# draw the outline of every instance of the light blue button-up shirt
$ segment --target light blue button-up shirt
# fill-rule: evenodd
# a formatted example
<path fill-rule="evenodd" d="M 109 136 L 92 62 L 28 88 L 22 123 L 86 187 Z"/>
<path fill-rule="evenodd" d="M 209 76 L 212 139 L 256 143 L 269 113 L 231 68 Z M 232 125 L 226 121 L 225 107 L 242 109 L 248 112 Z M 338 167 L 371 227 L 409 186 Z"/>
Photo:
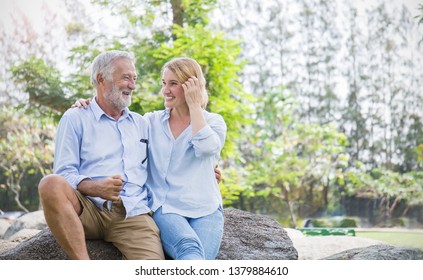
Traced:
<path fill-rule="evenodd" d="M 175 140 L 170 130 L 169 123 L 169 109 L 146 114 L 145 116 L 150 122 L 149 157 L 149 175 L 146 183 L 153 193 L 152 208 L 155 212 L 161 205 L 163 213 L 175 213 L 187 217 L 196 218 L 213 213 L 222 204 L 222 200 L 219 187 L 217 183 L 214 170 L 225 142 L 226 132 L 226 125 L 221 115 L 203 111 L 207 125 L 193 136 L 191 126 L 187 127 Z"/>
<path fill-rule="evenodd" d="M 146 157 L 146 143 L 140 139 L 148 139 L 148 123 L 145 118 L 138 114 L 125 109 L 121 117 L 117 121 L 106 114 L 98 105 L 94 97 L 87 109 L 74 108 L 67 110 L 61 119 L 58 126 L 55 146 L 54 165 L 54 172 L 64 177 L 75 190 L 81 181 L 88 178 L 96 180 L 119 174 L 126 180 L 135 184 L 126 184 L 121 192 L 121 198 L 128 217 L 149 212 L 147 191 L 144 185 L 147 178 L 147 166 L 148 160 L 142 162 Z M 89 197 L 99 208 L 103 207 L 105 200 L 99 197 Z"/>

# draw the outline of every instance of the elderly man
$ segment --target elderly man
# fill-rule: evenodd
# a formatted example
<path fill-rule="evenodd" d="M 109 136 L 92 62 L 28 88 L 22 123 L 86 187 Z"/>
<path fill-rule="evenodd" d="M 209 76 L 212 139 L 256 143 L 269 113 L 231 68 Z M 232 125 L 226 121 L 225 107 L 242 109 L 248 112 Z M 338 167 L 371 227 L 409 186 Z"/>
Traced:
<path fill-rule="evenodd" d="M 147 179 L 148 147 L 148 123 L 140 114 L 129 111 L 128 107 L 131 103 L 131 95 L 135 88 L 136 74 L 133 57 L 129 53 L 121 51 L 107 51 L 96 57 L 91 68 L 91 82 L 96 90 L 96 94 L 87 110 L 71 109 L 64 114 L 58 126 L 55 150 L 54 165 L 55 174 L 44 177 L 39 184 L 39 193 L 47 223 L 55 237 L 70 259 L 89 259 L 85 239 L 101 239 L 113 243 L 120 251 L 125 259 L 164 259 L 159 230 L 151 216 L 151 211 L 148 205 L 148 191 L 144 185 Z"/>

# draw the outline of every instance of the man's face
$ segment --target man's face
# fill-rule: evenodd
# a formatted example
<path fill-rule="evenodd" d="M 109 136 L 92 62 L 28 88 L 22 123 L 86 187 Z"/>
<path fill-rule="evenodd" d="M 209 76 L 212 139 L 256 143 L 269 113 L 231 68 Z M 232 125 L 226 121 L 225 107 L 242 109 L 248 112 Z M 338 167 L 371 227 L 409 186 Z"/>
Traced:
<path fill-rule="evenodd" d="M 121 111 L 127 107 L 131 104 L 131 100 L 132 92 L 136 87 L 135 83 L 137 78 L 136 74 L 135 67 L 131 61 L 124 58 L 120 58 L 113 62 L 114 67 L 114 71 L 111 78 L 111 81 L 107 80 L 105 85 L 104 98 L 117 110 Z"/>

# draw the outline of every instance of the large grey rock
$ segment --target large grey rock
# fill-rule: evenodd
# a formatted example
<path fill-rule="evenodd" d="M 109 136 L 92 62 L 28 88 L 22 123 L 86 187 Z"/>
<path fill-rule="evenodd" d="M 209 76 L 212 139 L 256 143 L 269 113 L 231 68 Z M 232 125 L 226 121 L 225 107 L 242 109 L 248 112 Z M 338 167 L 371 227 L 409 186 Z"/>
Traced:
<path fill-rule="evenodd" d="M 13 222 L 4 234 L 2 239 L 8 239 L 23 229 L 32 229 L 41 230 L 46 228 L 47 227 L 43 210 L 27 213 L 21 216 Z"/>
<path fill-rule="evenodd" d="M 277 222 L 264 216 L 256 215 L 236 209 L 225 209 L 225 223 L 224 234 L 220 251 L 217 258 L 221 260 L 259 260 L 268 259 L 293 260 L 298 259 L 298 254 L 286 232 Z M 48 260 L 56 260 L 67 259 L 67 257 L 56 241 L 49 229 L 45 229 L 33 237 L 24 241 L 17 246 L 0 254 L 0 260 L 35 260 L 39 259 Z M 112 244 L 99 240 L 87 240 L 87 244 L 88 250 L 92 259 L 101 260 L 116 260 L 121 259 L 121 254 Z"/>
<path fill-rule="evenodd" d="M 16 246 L 20 244 L 18 242 L 6 241 L 7 240 L 0 239 L 0 254 L 4 253 L 2 252 L 7 252 L 7 251 L 12 249 L 16 247 Z"/>
<path fill-rule="evenodd" d="M 66 260 L 68 258 L 56 241 L 50 230 L 47 228 L 31 238 L 21 243 L 12 249 L 0 254 L 0 260 Z M 121 254 L 112 244 L 99 240 L 87 240 L 87 246 L 91 258 L 95 260 L 117 260 L 121 259 Z"/>
<path fill-rule="evenodd" d="M 361 248 L 357 248 L 344 251 L 325 258 L 327 260 L 423 260 L 423 251 L 419 249 L 410 247 L 398 247 L 390 245 L 384 244 L 379 244 Z"/>
<path fill-rule="evenodd" d="M 236 209 L 225 209 L 225 222 L 224 233 L 220 250 L 217 259 L 222 260 L 298 260 L 298 253 L 293 244 L 286 231 L 281 227 L 279 223 L 272 219 L 265 216 L 257 215 Z"/>
<path fill-rule="evenodd" d="M 22 242 L 26 240 L 31 238 L 40 232 L 42 230 L 34 229 L 23 229 L 10 236 L 7 240 L 7 241 L 16 242 Z"/>
<path fill-rule="evenodd" d="M 7 230 L 10 226 L 11 225 L 7 220 L 1 219 L 0 220 L 0 238 L 3 238 L 4 235 Z"/>

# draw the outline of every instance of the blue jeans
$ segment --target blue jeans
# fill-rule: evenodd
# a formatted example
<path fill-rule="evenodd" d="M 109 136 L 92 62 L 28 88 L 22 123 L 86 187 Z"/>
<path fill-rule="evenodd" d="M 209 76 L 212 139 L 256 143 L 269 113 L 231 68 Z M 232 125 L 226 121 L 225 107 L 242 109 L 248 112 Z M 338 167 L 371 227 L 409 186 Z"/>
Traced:
<path fill-rule="evenodd" d="M 153 218 L 160 230 L 160 235 L 164 252 L 170 257 L 175 260 L 215 259 L 218 254 L 223 234 L 223 228 L 224 220 L 223 211 L 220 206 L 214 213 L 203 217 L 195 218 L 189 218 L 176 214 L 171 213 L 165 214 L 162 213 L 162 207 L 153 213 Z"/>

